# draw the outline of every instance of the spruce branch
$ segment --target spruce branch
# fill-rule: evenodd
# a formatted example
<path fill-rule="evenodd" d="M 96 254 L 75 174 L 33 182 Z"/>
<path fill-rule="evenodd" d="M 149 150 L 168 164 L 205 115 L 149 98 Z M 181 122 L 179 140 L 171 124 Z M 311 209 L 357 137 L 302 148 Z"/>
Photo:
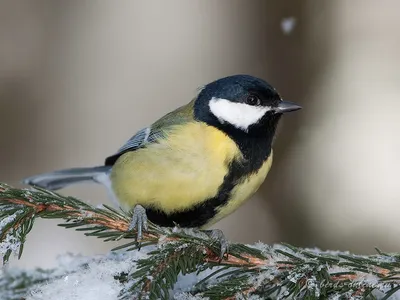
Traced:
<path fill-rule="evenodd" d="M 273 298 L 298 298 L 315 299 L 324 298 L 339 299 L 387 298 L 400 290 L 400 254 L 385 253 L 378 250 L 378 254 L 368 256 L 339 252 L 321 251 L 317 249 L 303 249 L 284 244 L 271 246 L 260 244 L 250 246 L 239 244 L 232 244 L 226 258 L 219 260 L 219 245 L 207 235 L 200 231 L 175 228 L 161 228 L 153 224 L 149 224 L 149 231 L 144 234 L 141 243 L 141 247 L 153 245 L 144 258 L 139 259 L 134 267 L 124 272 L 113 273 L 112 278 L 121 284 L 120 299 L 140 298 L 167 299 L 172 298 L 175 286 L 182 276 L 195 273 L 199 276 L 197 282 L 185 292 L 197 299 L 238 299 L 258 296 L 262 299 Z M 16 189 L 4 184 L 0 184 L 0 253 L 3 253 L 3 262 L 7 261 L 14 251 L 21 257 L 24 243 L 37 218 L 48 218 L 64 220 L 61 226 L 82 231 L 89 236 L 94 236 L 109 241 L 128 239 L 132 241 L 114 249 L 126 253 L 139 247 L 135 239 L 135 232 L 128 232 L 131 216 L 129 212 L 114 209 L 108 206 L 94 207 L 77 199 L 38 188 L 27 190 Z M 30 289 L 45 281 L 56 280 L 61 273 L 48 272 L 39 280 L 26 273 L 11 276 L 7 269 L 0 272 L 0 291 L 6 287 L 10 288 L 12 282 L 22 282 L 15 286 L 14 296 L 28 293 Z M 4 299 L 15 299 L 10 296 Z"/>
<path fill-rule="evenodd" d="M 13 250 L 19 248 L 19 257 L 21 256 L 24 243 L 27 235 L 30 231 L 36 218 L 52 219 L 62 219 L 67 222 L 58 225 L 67 228 L 74 228 L 79 231 L 86 231 L 85 235 L 90 236 L 94 236 L 105 239 L 107 241 L 114 241 L 126 238 L 134 238 L 134 232 L 128 232 L 129 223 L 131 218 L 130 214 L 122 210 L 118 211 L 106 205 L 98 208 L 93 207 L 86 203 L 72 197 L 66 197 L 54 192 L 39 188 L 31 189 L 16 189 L 4 184 L 0 184 L 0 243 L 8 239 L 13 241 L 13 247 L 4 252 L 3 261 L 7 262 Z M 144 238 L 149 242 L 156 243 L 161 232 L 157 227 L 151 224 L 148 232 L 144 233 Z"/>

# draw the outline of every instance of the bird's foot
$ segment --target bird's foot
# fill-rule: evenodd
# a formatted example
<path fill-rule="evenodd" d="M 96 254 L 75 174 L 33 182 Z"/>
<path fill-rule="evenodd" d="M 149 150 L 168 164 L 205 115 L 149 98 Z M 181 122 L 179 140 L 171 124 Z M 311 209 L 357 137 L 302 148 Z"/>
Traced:
<path fill-rule="evenodd" d="M 228 255 L 229 249 L 229 242 L 226 238 L 222 231 L 218 229 L 214 229 L 212 230 L 205 230 L 204 232 L 213 240 L 220 243 L 220 260 L 222 260 L 226 254 L 227 255 Z"/>
<path fill-rule="evenodd" d="M 137 230 L 137 242 L 139 242 L 142 238 L 142 236 L 143 228 L 146 232 L 148 229 L 148 221 L 145 208 L 144 207 L 140 205 L 136 205 L 133 210 L 133 214 L 132 218 L 128 231 L 131 231 L 135 229 Z"/>

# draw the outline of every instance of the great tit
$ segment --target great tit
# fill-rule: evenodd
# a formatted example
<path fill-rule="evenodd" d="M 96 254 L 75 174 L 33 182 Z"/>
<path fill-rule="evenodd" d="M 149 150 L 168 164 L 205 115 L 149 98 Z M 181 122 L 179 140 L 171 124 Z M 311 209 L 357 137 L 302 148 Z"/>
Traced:
<path fill-rule="evenodd" d="M 236 75 L 223 78 L 205 85 L 191 102 L 165 115 L 150 126 L 139 131 L 131 138 L 113 155 L 106 158 L 103 166 L 84 168 L 75 168 L 38 175 L 25 179 L 24 183 L 52 190 L 56 190 L 79 182 L 95 182 L 105 185 L 113 198 L 124 208 L 133 209 L 131 229 L 137 227 L 139 239 L 142 233 L 142 227 L 146 228 L 147 220 L 164 227 L 195 227 L 203 229 L 213 224 L 233 212 L 251 196 L 256 192 L 266 177 L 272 162 L 272 145 L 277 125 L 283 113 L 301 109 L 299 105 L 283 100 L 275 89 L 264 80 L 248 75 Z"/>

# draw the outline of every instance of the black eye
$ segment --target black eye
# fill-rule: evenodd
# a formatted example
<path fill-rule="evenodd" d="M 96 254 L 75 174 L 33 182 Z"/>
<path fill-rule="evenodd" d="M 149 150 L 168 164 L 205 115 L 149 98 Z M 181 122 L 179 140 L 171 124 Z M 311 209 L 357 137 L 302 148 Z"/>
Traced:
<path fill-rule="evenodd" d="M 246 103 L 253 106 L 257 106 L 261 105 L 261 101 L 259 97 L 258 96 L 254 94 L 251 94 L 247 97 L 246 102 Z"/>

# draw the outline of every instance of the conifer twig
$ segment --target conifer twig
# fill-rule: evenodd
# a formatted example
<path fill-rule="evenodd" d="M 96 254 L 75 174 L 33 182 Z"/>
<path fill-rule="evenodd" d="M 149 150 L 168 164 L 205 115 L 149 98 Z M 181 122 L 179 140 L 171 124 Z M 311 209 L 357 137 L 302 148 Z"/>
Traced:
<path fill-rule="evenodd" d="M 232 244 L 226 258 L 220 261 L 218 245 L 201 231 L 163 228 L 150 224 L 149 231 L 143 235 L 142 246 L 157 245 L 155 249 L 148 253 L 148 257 L 138 261 L 136 270 L 127 274 L 114 275 L 127 283 L 121 293 L 121 299 L 130 299 L 134 296 L 140 297 L 145 295 L 153 299 L 168 299 L 170 290 L 174 287 L 179 274 L 202 273 L 209 269 L 213 270 L 192 289 L 191 294 L 214 299 L 233 299 L 239 296 L 260 295 L 264 297 L 307 297 L 311 299 L 340 296 L 357 298 L 373 297 L 373 293 L 378 290 L 389 296 L 400 289 L 400 255 L 381 252 L 375 255 L 365 256 L 341 252 L 325 252 L 315 249 L 303 249 L 284 244 L 272 246 L 263 245 L 247 246 L 240 244 Z M 24 242 L 33 225 L 36 218 L 50 218 L 64 220 L 63 227 L 84 231 L 86 235 L 102 238 L 106 241 L 114 241 L 122 239 L 131 239 L 132 241 L 115 249 L 136 250 L 138 246 L 135 240 L 135 232 L 128 232 L 131 214 L 122 210 L 117 210 L 107 206 L 96 208 L 72 197 L 66 197 L 54 192 L 41 189 L 23 190 L 0 184 L 0 250 L 6 263 L 12 252 L 17 252 L 21 256 Z M 0 277 L 0 290 L 2 282 L 8 282 Z"/>

